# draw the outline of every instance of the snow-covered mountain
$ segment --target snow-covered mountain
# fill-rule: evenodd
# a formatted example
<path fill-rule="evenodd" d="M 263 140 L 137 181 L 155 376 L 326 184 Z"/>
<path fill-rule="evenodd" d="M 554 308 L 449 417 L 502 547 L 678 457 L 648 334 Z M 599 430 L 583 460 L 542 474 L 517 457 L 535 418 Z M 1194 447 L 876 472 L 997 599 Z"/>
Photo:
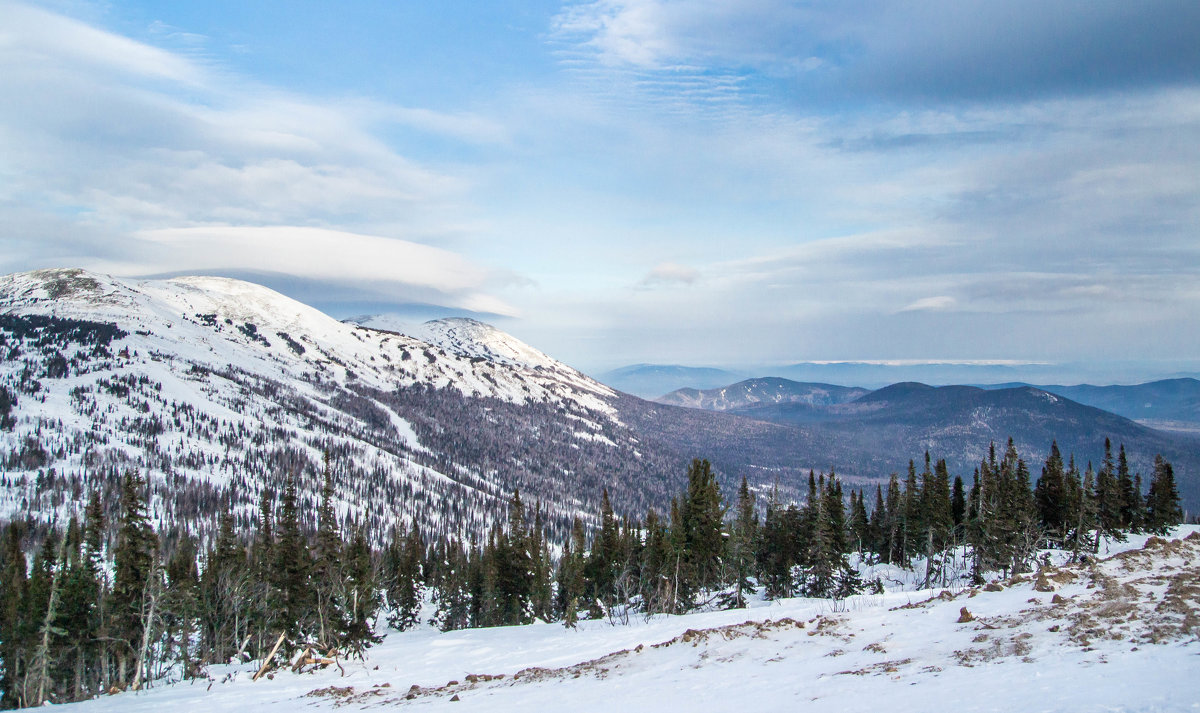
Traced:
<path fill-rule="evenodd" d="M 654 400 L 660 403 L 710 410 L 722 411 L 742 409 L 771 404 L 802 404 L 812 406 L 823 406 L 850 402 L 869 393 L 867 389 L 816 383 L 804 383 L 776 377 L 761 377 L 742 381 L 723 387 L 702 390 L 686 388 L 676 390 Z"/>
<path fill-rule="evenodd" d="M 452 319 L 421 324 L 408 335 L 345 323 L 261 286 L 224 278 L 190 277 L 162 280 L 128 280 L 76 270 L 46 270 L 0 277 L 0 347 L 5 352 L 0 382 L 11 402 L 11 430 L 0 430 L 5 475 L 0 487 L 0 517 L 26 511 L 47 519 L 77 507 L 97 479 L 116 479 L 123 470 L 136 467 L 151 475 L 158 519 L 207 525 L 207 517 L 232 503 L 239 516 L 248 518 L 263 487 L 278 488 L 294 472 L 311 502 L 323 450 L 331 451 L 342 510 L 381 536 L 394 521 L 414 518 L 435 529 L 477 536 L 503 513 L 508 496 L 519 487 L 527 500 L 542 500 L 551 530 L 568 527 L 574 513 L 591 514 L 601 486 L 608 485 L 626 508 L 641 509 L 654 497 L 653 480 L 667 471 L 667 461 L 639 450 L 637 438 L 617 417 L 616 392 L 493 327 L 472 320 Z M 651 487 L 619 487 L 648 477 Z"/>

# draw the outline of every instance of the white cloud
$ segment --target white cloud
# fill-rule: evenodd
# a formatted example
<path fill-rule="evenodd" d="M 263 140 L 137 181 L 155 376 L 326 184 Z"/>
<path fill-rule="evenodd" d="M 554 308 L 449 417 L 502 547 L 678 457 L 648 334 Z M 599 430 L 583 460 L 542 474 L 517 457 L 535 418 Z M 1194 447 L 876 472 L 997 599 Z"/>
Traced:
<path fill-rule="evenodd" d="M 638 283 L 638 287 L 654 287 L 678 285 L 692 285 L 699 279 L 700 275 L 699 271 L 691 267 L 671 262 L 665 262 L 656 266 Z"/>
<path fill-rule="evenodd" d="M 17 269 L 71 263 L 126 274 L 253 269 L 367 286 L 382 298 L 438 300 L 450 307 L 510 315 L 516 310 L 488 291 L 505 280 L 456 253 L 427 244 L 450 244 L 479 227 L 466 200 L 471 183 L 458 173 L 424 165 L 398 153 L 379 134 L 397 130 L 439 135 L 476 145 L 508 141 L 503 127 L 474 114 L 441 112 L 362 99 L 335 101 L 286 93 L 194 59 L 125 38 L 37 8 L 3 2 L 0 15 L 0 221 L 6 225 L 5 265 Z M 64 230 L 63 220 L 75 222 L 77 231 Z M 79 243 L 85 234 L 94 241 L 90 247 Z"/>
<path fill-rule="evenodd" d="M 101 261 L 88 265 L 95 270 L 120 274 L 145 274 L 191 272 L 273 272 L 311 280 L 321 280 L 376 290 L 381 294 L 412 288 L 438 294 L 445 306 L 511 316 L 517 312 L 513 307 L 483 291 L 496 279 L 505 279 L 453 252 L 404 240 L 318 228 L 286 226 L 211 226 L 207 227 L 138 231 L 137 262 Z"/>
<path fill-rule="evenodd" d="M 951 309 L 957 306 L 957 301 L 954 297 L 942 295 L 922 298 L 914 301 L 903 307 L 898 311 L 902 312 L 923 311 L 943 311 Z"/>
<path fill-rule="evenodd" d="M 0 2 L 0 16 L 4 17 L 4 28 L 0 30 L 0 57 L 8 70 L 20 65 L 36 64 L 63 67 L 86 65 L 99 70 L 194 85 L 202 84 L 204 71 L 192 61 L 169 52 L 91 27 L 78 21 L 20 3 Z"/>

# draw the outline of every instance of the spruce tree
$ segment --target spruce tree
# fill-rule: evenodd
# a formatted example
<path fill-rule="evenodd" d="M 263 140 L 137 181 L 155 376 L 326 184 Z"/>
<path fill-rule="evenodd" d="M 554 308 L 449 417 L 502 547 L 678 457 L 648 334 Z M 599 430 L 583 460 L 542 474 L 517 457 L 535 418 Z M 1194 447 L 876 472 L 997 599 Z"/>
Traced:
<path fill-rule="evenodd" d="M 1120 444 L 1117 462 L 1117 476 L 1121 510 L 1120 528 L 1134 532 L 1139 532 L 1141 527 L 1141 516 L 1143 504 L 1140 491 L 1140 487 L 1135 484 L 1128 465 L 1124 444 Z"/>
<path fill-rule="evenodd" d="M 323 482 L 319 507 L 315 549 L 312 565 L 311 578 L 317 625 L 317 639 L 327 647 L 340 647 L 349 625 L 346 582 L 343 570 L 343 558 L 345 547 L 340 536 L 336 510 L 333 503 L 334 491 L 332 470 L 328 450 L 324 455 Z"/>
<path fill-rule="evenodd" d="M 1062 457 L 1056 442 L 1052 442 L 1050 451 L 1037 484 L 1035 494 L 1041 525 L 1060 545 L 1065 544 L 1071 510 L 1066 471 Z"/>
<path fill-rule="evenodd" d="M 1123 541 L 1122 502 L 1121 484 L 1117 476 L 1112 452 L 1111 441 L 1105 438 L 1104 455 L 1100 468 L 1096 474 L 1096 511 L 1099 534 L 1112 539 Z"/>
<path fill-rule="evenodd" d="M 300 529 L 296 476 L 292 474 L 288 478 L 282 495 L 276 524 L 277 540 L 273 548 L 272 585 L 278 624 L 290 648 L 294 648 L 306 640 L 312 630 L 311 621 L 316 606 L 310 579 L 312 565 L 307 546 Z"/>
<path fill-rule="evenodd" d="M 1183 521 L 1183 513 L 1171 463 L 1158 454 L 1154 460 L 1154 468 L 1146 501 L 1146 510 L 1145 525 L 1148 531 L 1158 534 L 1166 534 L 1170 529 Z"/>
<path fill-rule="evenodd" d="M 142 647 L 144 621 L 143 614 L 147 602 L 148 586 L 154 573 L 157 542 L 146 512 L 145 481 L 135 469 L 128 472 L 122 481 L 119 526 L 114 553 L 114 578 L 107 608 L 110 620 L 110 634 L 117 644 L 113 652 L 118 662 L 117 680 L 121 686 L 127 685 L 136 675 L 133 666 Z"/>
<path fill-rule="evenodd" d="M 756 591 L 750 579 L 753 574 L 758 522 L 755 507 L 754 494 L 750 491 L 747 480 L 744 476 L 739 487 L 736 508 L 736 516 L 733 526 L 730 541 L 730 556 L 734 568 L 735 586 L 734 607 L 743 609 L 746 605 L 745 594 Z"/>
<path fill-rule="evenodd" d="M 5 527 L 0 542 L 0 632 L 0 659 L 4 663 L 0 670 L 0 702 L 6 707 L 15 707 L 24 703 L 20 692 L 28 657 L 27 639 L 32 607 L 28 606 L 29 596 L 28 566 L 22 544 L 25 534 L 22 524 L 14 520 Z"/>

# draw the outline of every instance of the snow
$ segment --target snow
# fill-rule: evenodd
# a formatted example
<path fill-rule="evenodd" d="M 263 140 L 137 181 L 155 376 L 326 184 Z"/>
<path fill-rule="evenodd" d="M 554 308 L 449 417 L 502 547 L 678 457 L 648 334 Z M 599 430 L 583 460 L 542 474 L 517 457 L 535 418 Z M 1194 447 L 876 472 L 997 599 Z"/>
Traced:
<path fill-rule="evenodd" d="M 272 377 L 297 377 L 309 371 L 327 372 L 330 378 L 345 383 L 348 369 L 359 382 L 385 390 L 417 382 L 454 387 L 469 396 L 489 396 L 520 404 L 530 399 L 560 403 L 566 402 L 610 414 L 615 413 L 608 401 L 616 392 L 491 326 L 469 319 L 438 320 L 419 326 L 417 336 L 393 334 L 338 321 L 317 310 L 264 287 L 239 280 L 214 277 L 183 277 L 165 280 L 126 280 L 79 270 L 45 270 L 0 277 L 0 310 L 21 314 L 39 314 L 111 322 L 133 333 L 127 342 L 218 368 L 230 363 L 246 371 Z M 306 349 L 297 355 L 281 333 Z M 252 328 L 261 339 L 249 336 L 245 330 Z"/>
<path fill-rule="evenodd" d="M 1196 711 L 1200 690 L 1193 677 L 1200 645 L 1194 622 L 1189 632 L 1165 614 L 1172 591 L 1191 591 L 1184 603 L 1195 616 L 1200 552 L 1200 527 L 1184 526 L 1173 534 L 1191 538 L 1167 544 L 1141 537 L 1111 546 L 1115 554 L 1102 562 L 1048 570 L 1058 591 L 1037 591 L 1034 576 L 1003 583 L 1001 591 L 896 591 L 840 601 L 801 599 L 754 603 L 750 609 L 630 619 L 628 623 L 582 621 L 576 630 L 548 624 L 439 633 L 428 629 L 391 634 L 364 659 L 306 674 L 278 673 L 270 680 L 250 681 L 255 663 L 209 668 L 210 681 L 186 682 L 75 704 L 82 712 L 184 710 L 273 712 L 351 706 L 356 710 L 443 707 L 457 695 L 458 710 L 497 713 L 546 710 L 593 711 L 831 711 Z M 1133 616 L 1113 604 L 1132 603 Z"/>
<path fill-rule="evenodd" d="M 157 455 L 131 435 L 127 423 L 156 416 L 169 425 L 156 444 L 166 452 L 194 456 L 200 467 L 176 466 L 172 473 L 191 479 L 221 483 L 238 476 L 236 459 L 214 434 L 284 430 L 319 463 L 320 453 L 298 435 L 312 428 L 289 408 L 302 403 L 328 423 L 327 438 L 348 446 L 364 468 L 377 463 L 396 478 L 413 480 L 414 492 L 442 494 L 447 486 L 472 481 L 477 492 L 462 497 L 492 499 L 496 490 L 486 473 L 439 473 L 414 462 L 414 455 L 430 453 L 408 420 L 382 405 L 394 432 L 383 442 L 359 439 L 360 424 L 329 405 L 332 393 L 362 392 L 359 387 L 385 392 L 419 384 L 456 390 L 467 396 L 493 398 L 512 403 L 546 403 L 601 430 L 597 422 L 616 421 L 612 390 L 494 328 L 471 320 L 445 320 L 423 326 L 425 339 L 347 324 L 260 285 L 218 277 L 184 277 L 161 280 L 125 279 L 78 270 L 55 269 L 0 276 L 0 311 L 21 315 L 41 315 L 114 323 L 129 334 L 111 345 L 112 358 L 82 357 L 73 375 L 62 379 L 42 379 L 37 395 L 21 395 L 16 429 L 0 433 L 0 452 L 19 451 L 25 437 L 40 434 L 49 448 L 93 434 L 87 441 L 108 452 L 123 452 L 155 479 Z M 29 510 L 35 471 L 23 471 L 27 482 L 0 490 L 0 518 Z M 155 385 L 154 392 L 123 398 L 107 392 L 102 383 L 121 377 L 145 378 Z M 42 354 L 32 351 L 0 364 L 0 383 L 17 384 L 28 360 L 37 374 Z M 46 464 L 66 473 L 85 470 L 82 453 Z M 194 429 L 173 427 L 175 407 L 192 409 Z M 64 518 L 81 503 L 66 503 L 36 515 L 45 519 Z M 71 390 L 82 388 L 95 409 L 86 413 L 75 407 Z M 282 394 L 274 400 L 254 391 Z"/>

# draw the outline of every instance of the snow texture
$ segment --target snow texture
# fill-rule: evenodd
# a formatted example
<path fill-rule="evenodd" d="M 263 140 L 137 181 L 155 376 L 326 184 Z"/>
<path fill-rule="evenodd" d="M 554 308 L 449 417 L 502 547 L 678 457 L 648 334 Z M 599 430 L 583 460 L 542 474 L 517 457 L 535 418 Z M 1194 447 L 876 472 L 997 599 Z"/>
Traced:
<path fill-rule="evenodd" d="M 364 659 L 301 674 L 282 672 L 252 683 L 257 661 L 209 668 L 209 681 L 183 682 L 74 705 L 83 713 L 183 710 L 271 712 L 348 707 L 354 710 L 429 709 L 459 703 L 455 710 L 506 713 L 510 711 L 812 711 L 816 713 L 937 711 L 1196 711 L 1200 693 L 1194 677 L 1200 641 L 1200 528 L 1185 525 L 1174 532 L 1175 541 L 1135 536 L 1125 543 L 1110 543 L 1108 559 L 1054 566 L 980 589 L 898 590 L 839 601 L 804 599 L 754 602 L 750 609 L 632 619 L 625 625 L 602 621 L 581 622 L 575 631 L 550 623 L 441 633 L 428 629 L 391 634 Z"/>

